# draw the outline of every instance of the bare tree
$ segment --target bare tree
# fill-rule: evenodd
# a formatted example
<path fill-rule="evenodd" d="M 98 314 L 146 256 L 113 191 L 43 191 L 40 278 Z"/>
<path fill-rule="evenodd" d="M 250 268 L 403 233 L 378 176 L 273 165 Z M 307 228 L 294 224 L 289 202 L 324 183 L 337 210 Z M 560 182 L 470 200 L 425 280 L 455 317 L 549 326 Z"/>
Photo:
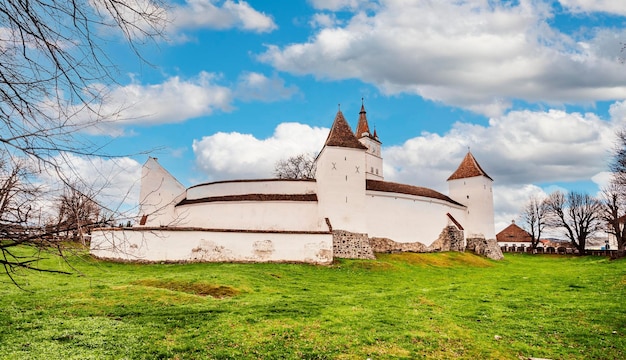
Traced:
<path fill-rule="evenodd" d="M 603 222 L 601 220 L 601 206 L 600 201 L 585 193 L 573 192 L 564 193 L 559 190 L 549 195 L 546 200 L 546 204 L 549 217 L 549 226 L 563 229 L 565 235 L 578 250 L 580 254 L 584 254 L 587 238 L 593 233 L 602 229 Z"/>
<path fill-rule="evenodd" d="M 44 172 L 55 175 L 60 181 L 70 185 L 77 173 L 68 160 L 68 154 L 88 156 L 106 156 L 101 147 L 81 135 L 83 130 L 96 126 L 117 114 L 103 114 L 98 106 L 106 96 L 107 85 L 115 83 L 115 66 L 101 46 L 104 34 L 120 33 L 132 51 L 139 56 L 137 44 L 160 34 L 165 26 L 165 10 L 160 0 L 121 1 L 117 0 L 81 0 L 69 1 L 47 0 L 12 1 L 0 0 L 0 164 L 0 196 L 2 203 L 0 210 L 0 246 L 3 258 L 1 262 L 8 274 L 16 268 L 33 268 L 40 255 L 23 258 L 11 251 L 20 244 L 40 249 L 50 244 L 46 231 L 39 230 L 43 225 L 31 200 L 38 197 L 38 187 L 34 185 L 33 178 Z"/>
<path fill-rule="evenodd" d="M 613 174 L 613 183 L 617 186 L 622 188 L 626 187 L 626 129 L 621 129 L 616 132 L 616 140 L 612 155 L 611 161 L 609 165 L 610 169 Z"/>
<path fill-rule="evenodd" d="M 101 222 L 100 214 L 102 207 L 94 200 L 95 196 L 86 194 L 85 192 L 79 191 L 77 186 L 68 186 L 62 195 L 57 199 L 58 213 L 56 228 L 59 233 L 64 232 L 66 237 L 70 240 L 75 241 L 81 241 L 85 246 L 85 236 L 87 232 Z"/>
<path fill-rule="evenodd" d="M 601 202 L 602 206 L 601 217 L 603 221 L 607 224 L 607 231 L 616 238 L 618 246 L 618 250 L 626 250 L 626 195 L 622 186 L 621 186 L 612 181 L 606 188 L 602 189 L 602 197 Z"/>
<path fill-rule="evenodd" d="M 40 257 L 41 252 L 62 254 L 50 236 L 46 236 L 46 231 L 39 226 L 42 222 L 40 209 L 36 206 L 38 198 L 42 195 L 41 189 L 28 181 L 30 170 L 25 162 L 21 161 L 10 165 L 7 159 L 0 159 L 0 261 L 5 271 L 14 282 L 13 273 L 18 269 L 27 268 L 41 271 L 60 272 L 61 271 L 42 268 L 37 266 L 37 261 Z M 13 250 L 20 245 L 26 245 L 36 250 L 28 255 Z"/>
<path fill-rule="evenodd" d="M 284 179 L 313 179 L 315 175 L 315 159 L 313 155 L 309 154 L 301 154 L 294 156 L 278 161 L 275 166 L 274 174 L 277 178 Z"/>
<path fill-rule="evenodd" d="M 531 236 L 531 246 L 533 250 L 536 249 L 541 237 L 543 231 L 547 225 L 547 207 L 546 202 L 535 195 L 530 197 L 522 210 L 522 214 L 521 214 L 525 229 Z"/>

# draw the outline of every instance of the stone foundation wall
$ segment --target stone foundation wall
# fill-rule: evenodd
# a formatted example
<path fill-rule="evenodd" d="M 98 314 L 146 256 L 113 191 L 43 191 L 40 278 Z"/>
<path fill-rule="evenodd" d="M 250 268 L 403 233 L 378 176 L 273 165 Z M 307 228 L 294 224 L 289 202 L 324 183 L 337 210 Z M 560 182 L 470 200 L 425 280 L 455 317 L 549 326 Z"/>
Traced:
<path fill-rule="evenodd" d="M 502 252 L 496 240 L 497 239 L 471 238 L 467 238 L 467 245 L 466 249 L 480 255 L 486 256 L 488 258 L 495 260 L 502 260 L 504 257 Z"/>
<path fill-rule="evenodd" d="M 403 243 L 399 243 L 387 238 L 370 238 L 370 244 L 374 252 L 426 252 L 449 251 L 464 251 L 464 240 L 463 231 L 453 226 L 448 226 L 443 229 L 438 238 L 429 247 L 419 242 Z"/>
<path fill-rule="evenodd" d="M 367 234 L 350 232 L 341 230 L 332 230 L 333 240 L 333 256 L 339 258 L 364 259 L 375 259 Z"/>
<path fill-rule="evenodd" d="M 399 243 L 387 238 L 380 238 L 374 237 L 370 239 L 370 244 L 373 252 L 380 253 L 403 252 L 428 252 L 428 247 L 423 244 L 419 242 L 407 243 Z"/>

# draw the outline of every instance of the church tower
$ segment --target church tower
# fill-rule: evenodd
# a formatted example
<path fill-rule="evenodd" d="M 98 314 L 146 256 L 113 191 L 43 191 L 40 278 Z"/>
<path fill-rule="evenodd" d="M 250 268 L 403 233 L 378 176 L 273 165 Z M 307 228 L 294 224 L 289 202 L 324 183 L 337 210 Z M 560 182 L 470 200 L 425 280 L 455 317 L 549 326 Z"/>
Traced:
<path fill-rule="evenodd" d="M 465 238 L 483 237 L 486 239 L 495 239 L 494 213 L 492 184 L 493 180 L 480 166 L 472 154 L 469 150 L 465 157 L 455 172 L 447 179 L 449 188 L 449 196 L 454 200 L 466 206 L 467 207 L 464 224 L 465 234 Z"/>
<path fill-rule="evenodd" d="M 333 229 L 354 232 L 363 232 L 366 217 L 365 208 L 365 191 L 366 181 L 365 164 L 366 148 L 354 135 L 340 109 L 337 113 L 325 144 L 316 160 L 316 177 L 318 202 L 320 209 L 320 217 L 330 219 Z"/>
<path fill-rule="evenodd" d="M 363 103 L 359 115 L 359 119 L 355 134 L 356 138 L 367 148 L 366 155 L 365 171 L 367 179 L 383 180 L 383 163 L 381 151 L 381 144 L 375 129 L 373 135 L 370 131 L 365 109 Z"/>

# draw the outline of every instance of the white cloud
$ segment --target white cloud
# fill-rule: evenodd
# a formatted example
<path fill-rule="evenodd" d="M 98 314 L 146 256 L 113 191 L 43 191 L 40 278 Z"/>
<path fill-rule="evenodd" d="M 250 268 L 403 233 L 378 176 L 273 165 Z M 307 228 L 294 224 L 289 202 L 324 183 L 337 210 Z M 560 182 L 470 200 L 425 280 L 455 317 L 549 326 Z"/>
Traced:
<path fill-rule="evenodd" d="M 162 33 L 167 24 L 167 10 L 159 4 L 151 0 L 127 0 L 118 2 L 114 2 L 103 0 L 90 0 L 89 3 L 103 18 L 107 26 L 102 28 L 102 32 L 107 32 L 111 28 L 115 28 L 119 29 L 121 23 L 124 32 L 123 36 L 133 40 L 140 40 L 147 36 L 155 36 Z M 68 11 L 72 8 L 68 6 Z"/>
<path fill-rule="evenodd" d="M 220 132 L 193 142 L 193 150 L 195 154 L 197 167 L 206 175 L 208 180 L 263 178 L 273 178 L 273 169 L 277 161 L 302 153 L 317 153 L 321 148 L 328 134 L 329 129 L 309 126 L 297 123 L 283 123 L 277 126 L 272 136 L 265 139 L 258 139 L 249 134 L 243 134 L 235 132 L 227 133 Z"/>
<path fill-rule="evenodd" d="M 291 98 L 299 89 L 295 86 L 285 86 L 285 81 L 274 74 L 270 79 L 263 74 L 254 72 L 245 72 L 239 76 L 238 83 L 235 92 L 235 96 L 239 99 L 245 101 L 251 101 L 251 100 L 268 102 L 281 100 Z"/>
<path fill-rule="evenodd" d="M 322 28 L 331 27 L 339 24 L 341 22 L 336 18 L 335 14 L 322 13 L 314 14 L 309 22 L 310 26 L 314 28 Z"/>
<path fill-rule="evenodd" d="M 49 161 L 58 164 L 60 172 L 40 173 L 39 180 L 47 190 L 48 197 L 41 199 L 43 203 L 53 204 L 53 198 L 63 190 L 63 181 L 73 185 L 79 190 L 94 197 L 98 203 L 110 210 L 126 216 L 135 216 L 136 207 L 139 199 L 139 188 L 141 177 L 141 164 L 128 157 L 111 158 L 94 156 L 90 157 L 76 155 L 69 153 L 61 153 Z M 62 179 L 58 178 L 60 173 Z"/>
<path fill-rule="evenodd" d="M 550 27 L 548 21 L 551 9 L 544 3 L 526 0 L 517 4 L 486 1 L 390 1 L 380 1 L 380 8 L 366 12 L 356 11 L 344 26 L 322 27 L 309 41 L 283 46 L 269 45 L 266 51 L 257 57 L 261 61 L 270 64 L 280 71 L 332 80 L 357 79 L 373 84 L 386 94 L 410 93 L 419 95 L 427 99 L 469 109 L 493 117 L 503 114 L 515 99 L 552 104 L 573 103 L 592 103 L 596 101 L 626 99 L 626 73 L 616 56 L 626 32 L 622 31 L 594 30 L 585 32 L 586 40 L 577 40 Z M 343 7 L 350 2 L 329 2 L 315 2 L 319 7 L 332 8 Z"/>
<path fill-rule="evenodd" d="M 271 17 L 254 9 L 246 1 L 240 1 L 236 2 L 229 0 L 223 2 L 214 0 L 187 0 L 184 4 L 174 5 L 168 15 L 171 22 L 170 26 L 168 30 L 175 38 L 184 39 L 180 34 L 186 30 L 207 29 L 215 29 L 220 30 L 234 28 L 261 33 L 268 32 L 275 30 L 277 26 Z"/>
<path fill-rule="evenodd" d="M 356 9 L 363 6 L 367 6 L 371 7 L 375 1 L 367 0 L 308 0 L 314 8 L 320 10 L 327 10 L 336 11 L 344 9 Z"/>
<path fill-rule="evenodd" d="M 233 99 L 232 92 L 229 88 L 216 84 L 217 75 L 205 72 L 201 72 L 197 77 L 185 80 L 177 76 L 169 78 L 161 84 L 141 84 L 134 81 L 126 86 L 102 87 L 97 90 L 104 95 L 102 103 L 89 104 L 105 121 L 84 130 L 94 133 L 112 133 L 120 131 L 121 126 L 135 124 L 157 124 L 181 122 L 188 119 L 212 114 L 215 110 L 230 111 Z M 80 124 L 93 124 L 95 120 L 92 112 L 77 106 L 70 111 L 76 114 L 73 118 L 74 122 Z"/>
<path fill-rule="evenodd" d="M 602 120 L 593 114 L 568 113 L 559 110 L 535 111 L 513 111 L 506 115 L 490 119 L 488 127 L 465 123 L 456 123 L 449 132 L 442 136 L 426 133 L 406 141 L 402 145 L 388 147 L 383 150 L 386 167 L 386 173 L 401 181 L 412 181 L 419 180 L 430 186 L 440 185 L 456 167 L 469 147 L 488 174 L 496 180 L 496 184 L 515 185 L 550 182 L 590 180 L 592 176 L 606 169 L 606 161 L 616 123 Z"/>
<path fill-rule="evenodd" d="M 565 8 L 572 12 L 577 13 L 600 12 L 610 13 L 619 15 L 626 16 L 626 7 L 622 1 L 612 0 L 559 0 L 560 4 Z"/>
<path fill-rule="evenodd" d="M 527 203 L 531 196 L 535 196 L 542 198 L 547 196 L 546 192 L 538 186 L 530 184 L 525 185 L 503 186 L 494 186 L 494 205 L 496 233 L 500 231 L 512 223 L 510 222 L 515 220 L 518 225 L 523 226 L 519 217 L 523 206 Z"/>

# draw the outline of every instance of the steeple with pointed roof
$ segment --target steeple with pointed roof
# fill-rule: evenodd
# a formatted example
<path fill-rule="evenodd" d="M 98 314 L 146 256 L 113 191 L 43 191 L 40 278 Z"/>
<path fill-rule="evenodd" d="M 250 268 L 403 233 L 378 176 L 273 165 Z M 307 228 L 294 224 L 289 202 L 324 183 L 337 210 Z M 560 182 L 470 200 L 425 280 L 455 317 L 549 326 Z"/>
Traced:
<path fill-rule="evenodd" d="M 448 181 L 458 179 L 468 178 L 478 176 L 483 176 L 493 181 L 493 180 L 480 166 L 470 151 L 468 152 L 455 172 L 447 179 Z"/>
<path fill-rule="evenodd" d="M 379 141 L 375 129 L 373 134 L 371 133 L 368 122 L 365 107 L 364 109 L 363 97 L 362 99 L 362 104 L 361 109 L 359 114 L 359 118 L 356 130 L 355 135 L 358 139 L 362 139 L 364 137 L 368 137 L 375 140 Z"/>
<path fill-rule="evenodd" d="M 338 110 L 335 119 L 325 143 L 325 146 L 333 146 L 350 148 L 361 149 L 367 149 L 354 135 L 350 127 L 342 113 L 341 110 Z"/>
<path fill-rule="evenodd" d="M 355 135 L 359 142 L 367 148 L 366 157 L 366 164 L 365 168 L 367 179 L 383 180 L 383 168 L 381 150 L 381 143 L 375 131 L 373 136 L 370 131 L 362 97 L 362 103 Z"/>
<path fill-rule="evenodd" d="M 365 136 L 371 136 L 366 115 L 366 110 L 365 112 L 364 104 L 362 104 L 361 109 L 359 114 L 359 118 L 356 130 L 356 137 L 359 138 Z"/>

